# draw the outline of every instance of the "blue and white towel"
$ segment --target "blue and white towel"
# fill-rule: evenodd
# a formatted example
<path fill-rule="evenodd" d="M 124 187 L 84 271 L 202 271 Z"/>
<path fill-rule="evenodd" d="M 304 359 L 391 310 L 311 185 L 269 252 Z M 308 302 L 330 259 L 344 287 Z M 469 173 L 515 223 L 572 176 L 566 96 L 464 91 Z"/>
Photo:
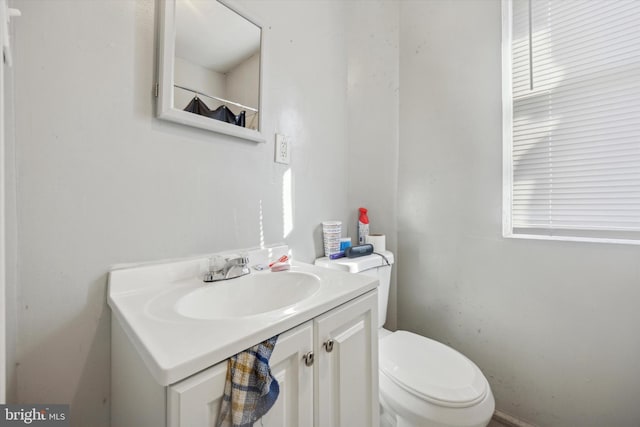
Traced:
<path fill-rule="evenodd" d="M 279 384 L 272 374 L 269 365 L 269 361 L 277 340 L 278 336 L 275 336 L 234 356 L 229 359 L 223 399 L 216 427 L 250 427 L 265 414 L 269 411 L 276 401 L 279 394 Z"/>

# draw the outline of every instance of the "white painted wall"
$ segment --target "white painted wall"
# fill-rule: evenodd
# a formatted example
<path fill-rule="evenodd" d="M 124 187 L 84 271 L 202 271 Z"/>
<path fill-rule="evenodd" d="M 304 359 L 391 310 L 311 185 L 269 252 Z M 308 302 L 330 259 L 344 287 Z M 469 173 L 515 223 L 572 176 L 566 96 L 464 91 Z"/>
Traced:
<path fill-rule="evenodd" d="M 399 91 L 399 77 L 398 2 L 361 0 L 347 2 L 348 34 L 346 41 L 348 49 L 348 169 L 348 196 L 350 215 L 346 228 L 353 244 L 357 244 L 358 207 L 362 206 L 369 209 L 370 232 L 386 234 L 386 248 L 395 253 L 397 248 L 397 190 L 399 122 L 398 113 Z M 392 282 L 388 307 L 386 328 L 395 329 L 396 324 L 395 301 L 395 269 L 393 269 Z"/>
<path fill-rule="evenodd" d="M 265 93 L 263 123 L 269 142 L 258 145 L 153 119 L 154 47 L 155 1 L 61 0 L 21 2 L 23 16 L 17 24 L 17 50 L 15 84 L 18 259 L 18 341 L 17 402 L 72 403 L 72 426 L 109 426 L 109 311 L 105 304 L 106 274 L 111 264 L 168 258 L 283 241 L 292 246 L 295 257 L 309 262 L 322 253 L 320 224 L 323 219 L 350 219 L 351 210 L 347 203 L 347 131 L 345 17 L 343 3 L 330 1 L 298 2 L 281 1 L 245 2 L 268 27 L 269 37 L 264 68 Z M 292 137 L 292 167 L 273 164 L 273 137 L 276 130 Z M 285 231 L 284 219 L 290 203 L 294 229 Z M 283 177 L 289 168 L 292 179 L 291 191 L 283 191 Z"/>
<path fill-rule="evenodd" d="M 2 154 L 0 164 L 2 186 L 0 190 L 2 194 L 2 208 L 0 214 L 2 225 L 0 233 L 2 252 L 0 286 L 0 316 L 2 328 L 2 343 L 0 343 L 0 371 L 0 403 L 15 401 L 16 378 L 15 374 L 17 317 L 16 312 L 16 231 L 14 226 L 16 222 L 15 197 L 15 172 L 14 151 L 15 147 L 14 108 L 14 90 L 13 86 L 14 76 L 14 68 L 5 65 L 4 61 L 0 60 L 1 87 L 0 94 L 2 106 L 0 110 L 0 150 Z M 12 17 L 8 32 L 10 41 L 15 39 L 15 29 L 13 23 L 17 17 Z M 15 46 L 11 45 L 12 57 L 16 56 Z M 15 2 L 11 1 L 8 7 L 15 8 Z M 6 6 L 0 2 L 0 7 Z"/>
<path fill-rule="evenodd" d="M 6 401 L 11 402 L 15 400 L 16 381 L 15 368 L 16 360 L 17 322 L 16 291 L 17 259 L 17 253 L 16 211 L 15 156 L 14 95 L 14 67 L 4 67 L 4 82 L 3 95 L 5 104 L 4 119 L 4 160 L 3 164 L 4 172 L 4 217 L 5 221 L 4 236 L 5 256 L 4 260 L 5 298 L 6 302 L 4 324 L 6 336 L 5 346 L 6 354 L 5 366 L 6 370 Z M 10 26 L 10 37 L 15 40 L 15 27 L 12 22 Z M 12 53 L 14 58 L 19 54 L 13 46 Z M 14 2 L 10 2 L 10 7 L 18 7 Z"/>
<path fill-rule="evenodd" d="M 5 68 L 4 53 L 5 39 L 5 34 L 8 33 L 6 12 L 7 14 L 8 7 L 6 1 L 0 1 L 0 50 L 2 54 L 0 58 L 0 404 L 6 403 L 7 354 L 6 335 L 7 337 L 6 306 L 6 270 L 5 263 L 6 257 L 5 238 L 5 165 L 6 161 L 5 146 L 5 115 L 6 117 L 5 108 L 6 103 L 5 96 Z"/>
<path fill-rule="evenodd" d="M 5 69 L 5 81 L 4 94 L 6 103 L 5 108 L 5 138 L 4 149 L 5 159 L 4 164 L 5 186 L 4 190 L 5 204 L 5 228 L 4 232 L 5 244 L 5 279 L 6 285 L 5 294 L 6 308 L 5 312 L 6 350 L 6 372 L 7 390 L 6 399 L 8 403 L 16 400 L 16 358 L 17 336 L 17 309 L 16 305 L 17 283 L 17 249 L 16 210 L 15 152 L 14 99 L 14 89 L 13 84 L 15 67 Z M 14 57 L 18 54 L 14 51 Z"/>
<path fill-rule="evenodd" d="M 566 427 L 640 426 L 640 407 L 637 402 L 640 391 L 640 309 L 640 247 L 505 239 L 501 237 L 501 131 L 500 4 L 499 0 L 434 1 L 400 2 L 400 124 L 398 300 L 398 325 L 449 344 L 474 360 L 488 377 L 497 401 L 497 408 L 541 426 Z"/>

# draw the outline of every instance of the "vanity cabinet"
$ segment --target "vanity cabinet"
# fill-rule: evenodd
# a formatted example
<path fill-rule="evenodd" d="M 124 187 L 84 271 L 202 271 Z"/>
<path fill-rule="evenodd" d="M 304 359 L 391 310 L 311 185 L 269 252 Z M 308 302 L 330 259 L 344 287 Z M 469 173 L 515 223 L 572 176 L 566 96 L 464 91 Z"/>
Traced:
<path fill-rule="evenodd" d="M 333 427 L 378 426 L 378 372 L 377 357 L 378 351 L 377 328 L 377 291 L 373 291 L 338 307 L 280 335 L 270 361 L 271 368 L 280 385 L 280 394 L 274 406 L 256 425 L 268 427 Z M 167 387 L 167 427 L 215 427 L 225 384 L 227 365 L 224 361 L 184 380 Z M 309 352 L 313 352 L 313 364 L 309 359 Z"/>

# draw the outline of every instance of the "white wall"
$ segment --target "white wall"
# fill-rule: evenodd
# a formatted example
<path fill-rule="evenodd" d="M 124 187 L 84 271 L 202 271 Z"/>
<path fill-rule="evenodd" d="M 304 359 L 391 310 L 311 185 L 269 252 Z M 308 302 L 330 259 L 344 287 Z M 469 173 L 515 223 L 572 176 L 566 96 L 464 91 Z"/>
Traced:
<path fill-rule="evenodd" d="M 348 36 L 346 42 L 348 49 L 348 169 L 348 197 L 350 214 L 346 229 L 351 237 L 353 244 L 357 244 L 358 207 L 367 207 L 370 223 L 370 233 L 385 233 L 387 249 L 395 253 L 397 248 L 397 217 L 398 131 L 399 73 L 398 2 L 385 1 L 360 0 L 347 2 Z M 396 324 L 395 301 L 395 272 L 394 268 L 388 308 L 386 328 L 395 329 Z"/>
<path fill-rule="evenodd" d="M 400 3 L 400 122 L 398 306 L 398 325 L 449 344 L 475 361 L 488 377 L 501 410 L 543 426 L 567 427 L 640 426 L 640 407 L 637 402 L 640 391 L 640 309 L 640 247 L 505 239 L 501 237 L 501 73 L 500 60 L 501 14 L 499 1 L 433 1 Z"/>
<path fill-rule="evenodd" d="M 0 59 L 0 404 L 6 403 L 7 365 L 7 349 L 6 340 L 7 335 L 6 290 L 6 265 L 5 267 L 6 254 L 5 241 L 6 243 L 5 228 L 5 198 L 5 170 L 6 166 L 5 141 L 6 126 L 4 118 L 8 115 L 5 111 L 6 100 L 5 99 L 5 68 L 4 53 Z M 5 33 L 8 33 L 6 13 L 7 7 L 6 1 L 0 1 L 0 49 L 3 49 L 5 44 Z"/>
<path fill-rule="evenodd" d="M 5 104 L 4 113 L 4 157 L 3 161 L 4 175 L 4 215 L 5 221 L 4 236 L 5 260 L 4 258 L 5 300 L 6 304 L 5 311 L 4 325 L 6 336 L 5 348 L 6 352 L 6 377 L 6 401 L 11 402 L 15 400 L 16 381 L 15 369 L 16 359 L 17 324 L 16 291 L 17 257 L 16 250 L 17 241 L 16 237 L 15 178 L 15 159 L 14 95 L 13 85 L 15 67 L 4 67 L 4 79 L 3 96 Z M 9 28 L 11 40 L 15 40 L 15 28 L 14 24 L 18 18 L 12 18 L 12 23 Z M 18 7 L 14 2 L 10 2 L 9 7 Z M 12 45 L 12 52 L 15 57 L 15 49 Z"/>
<path fill-rule="evenodd" d="M 109 311 L 105 304 L 106 274 L 111 264 L 168 258 L 249 246 L 280 241 L 290 243 L 296 258 L 310 262 L 323 251 L 319 225 L 323 219 L 350 219 L 347 198 L 346 48 L 344 44 L 344 5 L 339 2 L 245 2 L 268 27 L 269 36 L 264 67 L 265 96 L 263 121 L 268 143 L 254 144 L 153 119 L 154 47 L 154 1 L 62 1 L 21 1 L 23 16 L 17 24 L 15 85 L 18 264 L 18 402 L 72 403 L 72 426 L 107 427 L 109 406 Z M 273 163 L 273 135 L 276 130 L 292 137 L 291 192 L 283 195 L 283 176 L 289 167 Z M 293 229 L 284 235 L 284 209 L 291 199 Z"/>

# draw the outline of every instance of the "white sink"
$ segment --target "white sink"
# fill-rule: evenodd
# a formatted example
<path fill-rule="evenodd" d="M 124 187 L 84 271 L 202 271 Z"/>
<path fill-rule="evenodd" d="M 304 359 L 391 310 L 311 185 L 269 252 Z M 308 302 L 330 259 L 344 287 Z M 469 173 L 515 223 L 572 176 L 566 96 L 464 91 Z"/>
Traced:
<path fill-rule="evenodd" d="M 193 291 L 183 296 L 176 302 L 175 309 L 182 316 L 195 319 L 216 319 L 245 317 L 273 311 L 293 305 L 315 294 L 320 288 L 321 281 L 318 276 L 309 273 L 288 271 L 286 272 L 266 272 L 254 273 L 237 278 L 223 281 L 215 282 Z"/>
<path fill-rule="evenodd" d="M 202 279 L 210 264 L 212 255 L 114 268 L 109 274 L 108 302 L 115 322 L 122 327 L 157 382 L 164 386 L 174 383 L 216 364 L 241 351 L 303 323 L 376 288 L 377 278 L 318 267 L 294 260 L 289 272 L 254 271 L 243 277 L 205 284 Z M 265 264 L 291 252 L 287 246 L 273 246 L 264 248 L 244 250 L 253 264 Z M 238 252 L 213 254 L 226 257 Z"/>

